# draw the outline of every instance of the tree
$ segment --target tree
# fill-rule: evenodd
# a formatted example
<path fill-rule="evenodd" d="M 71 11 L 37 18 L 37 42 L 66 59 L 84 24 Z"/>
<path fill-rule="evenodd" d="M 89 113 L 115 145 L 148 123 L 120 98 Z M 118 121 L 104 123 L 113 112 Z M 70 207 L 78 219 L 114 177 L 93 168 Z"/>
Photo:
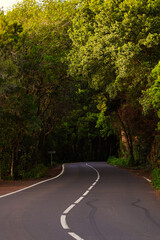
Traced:
<path fill-rule="evenodd" d="M 7 138 L 5 130 L 9 129 L 5 125 L 10 118 L 10 127 L 13 126 L 10 137 L 10 147 L 12 163 L 16 161 L 15 168 L 15 172 L 18 165 L 22 154 L 16 152 L 21 144 L 22 139 L 25 145 L 22 152 L 28 155 L 27 159 L 32 157 L 32 166 L 38 162 L 42 162 L 47 137 L 54 129 L 57 123 L 61 121 L 62 117 L 67 114 L 68 104 L 72 84 L 71 79 L 67 74 L 67 66 L 62 60 L 68 51 L 71 45 L 71 41 L 69 37 L 68 32 L 71 26 L 71 19 L 75 11 L 75 3 L 69 2 L 62 2 L 44 1 L 41 5 L 38 1 L 26 0 L 21 3 L 14 6 L 13 10 L 1 15 L 1 25 L 0 46 L 1 56 L 3 57 L 2 68 L 5 61 L 12 70 L 8 75 L 3 69 L 2 76 L 3 94 L 2 99 L 4 99 L 2 108 L 6 121 L 3 123 L 2 132 L 5 143 Z M 32 134 L 32 140 L 27 140 Z M 25 114 L 26 106 L 29 106 L 26 113 Z M 15 114 L 14 108 L 18 110 Z M 11 173 L 13 176 L 13 166 Z M 25 169 L 28 168 L 26 163 Z M 38 160 L 38 152 L 40 155 Z M 7 71 L 10 71 L 8 66 Z M 17 71 L 14 73 L 14 68 Z M 15 140 L 12 144 L 12 139 Z"/>
<path fill-rule="evenodd" d="M 157 63 L 159 59 L 160 46 L 159 29 L 160 18 L 159 11 L 159 1 L 147 1 L 131 0 L 132 1 L 119 0 L 115 1 L 109 0 L 102 2 L 98 2 L 96 5 L 94 1 L 84 1 L 80 7 L 78 12 L 73 21 L 73 29 L 70 35 L 73 42 L 73 48 L 68 56 L 70 72 L 71 76 L 82 76 L 90 82 L 91 86 L 99 90 L 110 98 L 111 101 L 119 100 L 119 108 L 116 109 L 121 126 L 126 136 L 132 162 L 134 164 L 133 142 L 138 133 L 138 132 L 132 131 L 134 125 L 128 126 L 130 121 L 120 118 L 119 112 L 126 104 L 131 107 L 130 111 L 134 108 L 138 112 L 141 108 L 139 102 L 143 90 L 145 90 L 148 83 L 153 68 Z M 81 14 L 82 18 L 78 18 Z M 113 112 L 116 110 L 113 107 Z"/>

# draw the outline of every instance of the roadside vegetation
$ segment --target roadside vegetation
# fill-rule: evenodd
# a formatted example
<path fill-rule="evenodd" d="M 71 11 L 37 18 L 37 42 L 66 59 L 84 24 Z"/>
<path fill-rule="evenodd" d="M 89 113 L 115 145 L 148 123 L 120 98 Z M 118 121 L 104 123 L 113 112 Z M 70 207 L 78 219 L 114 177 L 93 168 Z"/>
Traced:
<path fill-rule="evenodd" d="M 107 161 L 107 163 L 112 164 L 110 165 L 125 167 L 130 167 L 131 166 L 130 163 L 129 159 L 119 158 L 113 156 L 109 157 L 109 159 Z"/>
<path fill-rule="evenodd" d="M 93 0 L 73 1 L 33 0 L 24 0 L 5 13 L 0 9 L 0 178 L 5 179 L 11 178 L 13 179 L 24 178 L 32 176 L 37 177 L 51 164 L 49 151 L 55 151 L 53 158 L 56 163 L 79 161 L 105 161 L 110 156 L 117 156 L 111 161 L 118 165 L 127 165 L 153 169 L 153 180 L 159 189 L 160 163 L 160 53 L 160 0 L 154 0 Z"/>
<path fill-rule="evenodd" d="M 156 189 L 160 190 L 160 169 L 159 168 L 155 168 L 152 172 L 152 180 L 153 184 Z"/>

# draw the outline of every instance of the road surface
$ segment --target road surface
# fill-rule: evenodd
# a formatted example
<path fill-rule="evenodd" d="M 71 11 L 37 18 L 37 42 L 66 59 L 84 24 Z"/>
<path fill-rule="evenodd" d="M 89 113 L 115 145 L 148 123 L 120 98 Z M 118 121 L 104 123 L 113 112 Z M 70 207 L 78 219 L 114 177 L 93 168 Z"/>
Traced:
<path fill-rule="evenodd" d="M 0 199 L 0 240 L 71 240 L 75 239 L 80 240 L 160 240 L 160 200 L 156 197 L 150 184 L 144 179 L 133 175 L 125 170 L 120 169 L 116 167 L 110 166 L 105 163 L 99 162 L 95 163 L 81 163 L 65 164 L 63 174 L 57 178 L 17 193 L 1 198 Z"/>

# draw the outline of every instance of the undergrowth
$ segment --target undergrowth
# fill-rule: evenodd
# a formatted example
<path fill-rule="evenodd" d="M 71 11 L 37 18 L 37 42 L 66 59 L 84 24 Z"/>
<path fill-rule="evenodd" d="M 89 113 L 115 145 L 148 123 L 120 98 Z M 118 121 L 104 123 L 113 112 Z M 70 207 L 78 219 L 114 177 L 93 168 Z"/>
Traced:
<path fill-rule="evenodd" d="M 27 172 L 25 171 L 21 171 L 21 175 L 22 179 L 30 179 L 34 178 L 32 179 L 37 179 L 44 176 L 46 173 L 48 168 L 45 166 L 43 165 L 45 164 L 37 164 L 36 166 L 31 169 L 31 170 Z"/>
<path fill-rule="evenodd" d="M 113 156 L 112 156 L 108 158 L 107 163 L 108 163 L 112 165 L 120 166 L 129 167 L 130 165 L 130 160 L 128 159 L 121 158 L 117 158 Z"/>
<path fill-rule="evenodd" d="M 160 168 L 154 168 L 152 172 L 152 182 L 155 188 L 159 190 L 160 190 Z"/>

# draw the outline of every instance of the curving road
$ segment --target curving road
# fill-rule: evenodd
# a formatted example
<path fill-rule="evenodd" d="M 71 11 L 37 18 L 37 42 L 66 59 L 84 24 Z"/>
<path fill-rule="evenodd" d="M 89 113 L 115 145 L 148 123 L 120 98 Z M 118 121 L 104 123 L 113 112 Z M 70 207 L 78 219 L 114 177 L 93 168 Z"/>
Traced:
<path fill-rule="evenodd" d="M 60 177 L 6 197 L 0 198 L 0 240 L 71 240 L 75 239 L 80 240 L 160 240 L 160 201 L 155 195 L 152 188 L 146 180 L 135 176 L 124 170 L 110 166 L 105 163 L 100 162 L 98 163 L 81 163 L 65 164 L 64 172 Z"/>

